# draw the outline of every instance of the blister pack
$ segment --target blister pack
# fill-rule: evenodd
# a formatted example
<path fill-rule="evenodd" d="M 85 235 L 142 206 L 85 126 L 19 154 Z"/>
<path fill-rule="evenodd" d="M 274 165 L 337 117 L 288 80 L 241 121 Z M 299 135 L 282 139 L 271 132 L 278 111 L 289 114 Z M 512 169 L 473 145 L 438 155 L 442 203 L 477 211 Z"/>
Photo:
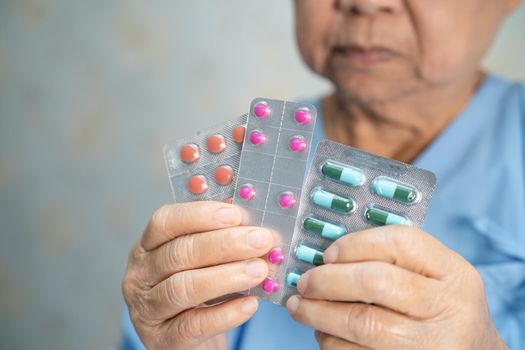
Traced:
<path fill-rule="evenodd" d="M 297 293 L 296 286 L 300 275 L 309 269 L 323 264 L 323 252 L 333 241 L 346 234 L 381 225 L 398 224 L 422 226 L 436 181 L 434 173 L 410 165 L 364 152 L 357 149 L 330 141 L 321 141 L 318 146 L 304 187 L 290 248 L 286 267 L 277 276 L 277 282 L 284 285 L 282 292 L 276 301 L 283 306 L 290 296 Z"/>
<path fill-rule="evenodd" d="M 313 105 L 285 101 L 257 98 L 251 103 L 233 203 L 244 208 L 249 213 L 249 225 L 269 228 L 275 232 L 275 246 L 267 256 L 270 268 L 269 277 L 265 279 L 261 285 L 249 291 L 249 295 L 257 295 L 263 299 L 275 302 L 274 295 L 281 294 L 282 282 L 278 282 L 275 276 L 279 271 L 279 266 L 284 265 L 295 224 L 305 176 L 307 163 L 317 112 Z"/>
<path fill-rule="evenodd" d="M 238 168 L 244 138 L 247 115 L 243 115 L 219 126 L 195 133 L 193 136 L 173 141 L 164 146 L 164 157 L 168 173 L 173 196 L 176 203 L 207 200 L 231 202 L 235 189 L 235 179 Z"/>

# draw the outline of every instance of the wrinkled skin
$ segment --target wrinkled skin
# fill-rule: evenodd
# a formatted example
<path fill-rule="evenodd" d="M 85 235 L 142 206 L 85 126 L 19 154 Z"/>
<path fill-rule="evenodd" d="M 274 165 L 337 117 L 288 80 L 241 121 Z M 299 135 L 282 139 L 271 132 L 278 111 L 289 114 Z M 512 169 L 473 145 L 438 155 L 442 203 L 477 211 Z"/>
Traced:
<path fill-rule="evenodd" d="M 518 4 L 519 0 L 346 0 L 295 0 L 297 41 L 302 58 L 314 72 L 332 81 L 335 87 L 334 98 L 340 108 L 332 108 L 325 116 L 342 114 L 325 125 L 327 135 L 340 142 L 366 140 L 354 145 L 373 152 L 409 162 L 434 137 L 449 119 L 434 116 L 457 113 L 455 96 L 465 95 L 466 101 L 479 73 L 479 63 L 505 17 Z M 321 349 L 505 349 L 490 318 L 480 277 L 470 264 L 420 229 L 392 226 L 354 233 L 339 240 L 326 252 L 326 265 L 311 270 L 299 280 L 299 295 L 290 299 L 287 306 L 293 318 L 315 329 Z M 244 213 L 234 206 L 215 202 L 196 202 L 163 206 L 152 217 L 142 237 L 131 250 L 122 288 L 134 327 L 142 341 L 150 349 L 227 349 L 225 332 L 251 318 L 259 305 L 254 297 L 241 297 L 211 306 L 203 305 L 208 300 L 258 285 L 266 276 L 268 267 L 262 258 L 273 245 L 273 233 L 245 225 Z M 415 138 L 423 141 L 408 150 L 395 143 L 406 139 L 411 146 Z M 342 136 L 331 132 L 331 127 L 346 132 L 345 123 L 355 134 Z M 367 140 L 383 140 L 385 144 L 369 144 Z M 350 126 L 346 118 L 351 114 L 356 122 Z"/>
<path fill-rule="evenodd" d="M 255 297 L 240 297 L 211 306 L 202 305 L 207 301 L 232 293 L 239 292 L 257 286 L 267 276 L 268 268 L 265 260 L 258 258 L 267 253 L 274 243 L 272 233 L 257 227 L 241 226 L 246 220 L 243 211 L 232 205 L 215 202 L 196 202 L 191 203 L 168 205 L 160 208 L 152 217 L 143 235 L 130 252 L 127 271 L 122 282 L 123 292 L 135 328 L 139 336 L 148 349 L 226 349 L 226 331 L 243 323 L 255 313 L 259 303 Z"/>
<path fill-rule="evenodd" d="M 335 242 L 325 252 L 325 264 L 307 272 L 298 281 L 299 296 L 294 296 L 288 300 L 287 307 L 294 319 L 317 330 L 316 337 L 322 349 L 506 349 L 490 318 L 481 279 L 476 270 L 467 262 L 430 235 L 417 228 L 405 226 L 385 226 L 346 235 Z"/>
<path fill-rule="evenodd" d="M 335 93 L 324 101 L 326 134 L 341 142 L 404 161 L 411 161 L 466 104 L 480 79 L 480 62 L 506 16 L 520 3 L 516 0 L 446 0 L 440 1 L 414 0 L 295 0 L 296 32 L 299 49 L 305 62 L 314 72 L 331 80 L 335 88 Z M 298 280 L 299 295 L 288 299 L 287 308 L 294 319 L 317 330 L 316 337 L 322 349 L 501 349 L 505 348 L 491 320 L 480 276 L 468 262 L 421 229 L 399 226 L 388 226 L 350 234 L 336 241 L 325 253 L 325 265 L 310 270 Z"/>
<path fill-rule="evenodd" d="M 465 0 L 461 1 L 449 0 L 436 1 L 422 0 L 295 0 L 296 32 L 298 47 L 305 62 L 314 72 L 327 78 L 335 84 L 338 93 L 364 104 L 384 103 L 467 79 L 479 69 L 479 63 L 491 43 L 504 19 L 517 4 L 518 0 Z M 376 49 L 366 55 L 364 51 Z"/>
<path fill-rule="evenodd" d="M 448 0 L 434 1 L 422 0 L 296 0 L 296 33 L 299 50 L 305 62 L 315 73 L 325 77 L 333 83 L 335 91 L 323 100 L 324 135 L 331 140 L 356 147 L 372 153 L 406 162 L 412 162 L 455 117 L 461 113 L 484 77 L 480 68 L 480 62 L 504 19 L 518 4 L 520 0 Z"/>

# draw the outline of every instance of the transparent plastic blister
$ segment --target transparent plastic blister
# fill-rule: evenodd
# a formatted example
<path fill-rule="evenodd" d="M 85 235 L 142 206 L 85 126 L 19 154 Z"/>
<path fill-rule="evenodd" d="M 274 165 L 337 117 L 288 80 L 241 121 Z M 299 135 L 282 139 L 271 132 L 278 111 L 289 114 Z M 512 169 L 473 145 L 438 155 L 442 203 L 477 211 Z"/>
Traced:
<path fill-rule="evenodd" d="M 422 226 L 436 181 L 434 173 L 413 166 L 367 153 L 354 148 L 329 141 L 321 141 L 318 146 L 302 192 L 299 209 L 288 256 L 284 258 L 287 266 L 281 266 L 282 270 L 277 281 L 283 284 L 282 292 L 274 297 L 274 302 L 284 305 L 290 296 L 297 293 L 295 286 L 300 275 L 306 271 L 322 263 L 323 252 L 333 241 L 347 234 L 380 225 L 391 224 L 400 224 Z"/>
<path fill-rule="evenodd" d="M 265 300 L 277 302 L 283 286 L 282 266 L 286 265 L 285 257 L 289 254 L 289 245 L 294 229 L 305 176 L 307 163 L 317 112 L 313 105 L 285 101 L 257 98 L 252 101 L 247 123 L 244 145 L 242 151 L 233 203 L 244 208 L 249 213 L 249 225 L 265 227 L 275 232 L 275 246 L 267 256 L 270 268 L 269 276 L 261 285 L 247 292 L 251 295 L 256 295 Z"/>
<path fill-rule="evenodd" d="M 172 141 L 164 146 L 164 157 L 175 203 L 208 200 L 231 202 L 235 191 L 235 180 L 239 165 L 240 157 L 244 138 L 247 115 L 243 115 L 219 126 L 195 133 L 193 136 Z"/>

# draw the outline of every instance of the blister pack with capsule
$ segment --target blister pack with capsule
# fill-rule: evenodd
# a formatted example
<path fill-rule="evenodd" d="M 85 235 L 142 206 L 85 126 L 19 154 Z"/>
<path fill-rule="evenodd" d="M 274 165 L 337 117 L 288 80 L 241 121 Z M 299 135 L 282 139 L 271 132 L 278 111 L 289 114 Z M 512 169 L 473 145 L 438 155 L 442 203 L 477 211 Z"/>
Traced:
<path fill-rule="evenodd" d="M 164 146 L 164 157 L 168 173 L 173 196 L 176 203 L 207 200 L 231 202 L 235 189 L 235 179 L 238 168 L 244 137 L 247 115 L 243 115 L 217 127 L 198 132 L 192 136 L 170 142 Z"/>
<path fill-rule="evenodd" d="M 435 186 L 436 179 L 433 173 L 408 164 L 370 154 L 357 149 L 330 141 L 321 141 L 317 147 L 311 167 L 305 183 L 286 265 L 278 276 L 277 282 L 284 286 L 277 302 L 284 305 L 290 296 L 297 293 L 296 286 L 300 275 L 311 268 L 323 264 L 323 252 L 332 242 L 347 234 L 377 226 L 396 224 L 422 226 Z"/>
<path fill-rule="evenodd" d="M 270 268 L 269 275 L 261 285 L 247 292 L 251 295 L 257 295 L 263 299 L 275 302 L 275 295 L 280 295 L 282 288 L 282 282 L 278 282 L 276 276 L 280 270 L 280 266 L 284 266 L 296 220 L 308 158 L 317 112 L 313 105 L 285 101 L 257 98 L 251 103 L 239 168 L 234 203 L 244 208 L 249 213 L 249 225 L 265 227 L 275 232 L 274 247 L 267 256 Z"/>

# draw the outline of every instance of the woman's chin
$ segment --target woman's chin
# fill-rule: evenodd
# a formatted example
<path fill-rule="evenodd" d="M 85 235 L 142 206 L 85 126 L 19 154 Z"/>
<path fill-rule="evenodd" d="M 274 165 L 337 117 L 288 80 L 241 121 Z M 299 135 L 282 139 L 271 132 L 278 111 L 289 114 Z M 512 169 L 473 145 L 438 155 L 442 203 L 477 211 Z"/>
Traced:
<path fill-rule="evenodd" d="M 398 78 L 394 76 L 390 78 L 384 77 L 366 76 L 358 75 L 348 76 L 338 77 L 332 80 L 340 96 L 346 99 L 349 99 L 364 104 L 385 103 L 390 101 L 397 100 L 418 90 L 415 82 L 410 83 L 406 79 Z"/>

